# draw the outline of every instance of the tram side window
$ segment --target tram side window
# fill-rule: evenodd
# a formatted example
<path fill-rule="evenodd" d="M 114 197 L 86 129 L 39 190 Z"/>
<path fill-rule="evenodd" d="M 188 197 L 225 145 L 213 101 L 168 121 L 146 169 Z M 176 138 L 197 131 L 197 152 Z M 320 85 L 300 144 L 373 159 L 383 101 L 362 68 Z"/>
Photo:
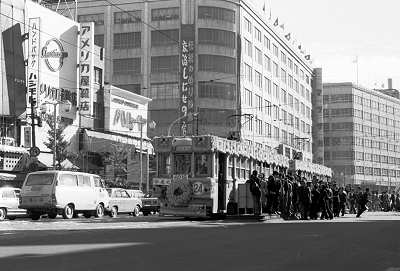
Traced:
<path fill-rule="evenodd" d="M 159 175 L 162 176 L 170 175 L 171 173 L 171 157 L 169 153 L 160 153 L 159 156 L 158 163 L 158 167 Z"/>
<path fill-rule="evenodd" d="M 195 154 L 195 176 L 206 176 L 211 177 L 211 171 L 212 167 L 211 160 L 211 155 L 209 154 Z"/>
<path fill-rule="evenodd" d="M 175 154 L 174 159 L 174 174 L 190 174 L 191 170 L 191 154 Z"/>

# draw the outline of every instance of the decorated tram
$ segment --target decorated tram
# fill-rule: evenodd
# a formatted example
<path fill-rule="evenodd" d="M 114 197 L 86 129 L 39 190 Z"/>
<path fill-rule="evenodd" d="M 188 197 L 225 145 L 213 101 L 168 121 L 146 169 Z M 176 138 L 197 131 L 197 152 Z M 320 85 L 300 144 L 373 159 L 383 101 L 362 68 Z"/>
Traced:
<path fill-rule="evenodd" d="M 331 173 L 329 168 L 303 161 L 291 161 L 285 156 L 277 154 L 275 150 L 267 150 L 246 142 L 240 142 L 209 135 L 197 136 L 175 137 L 154 137 L 154 146 L 156 155 L 157 167 L 156 176 L 153 180 L 153 194 L 159 198 L 161 203 L 160 210 L 160 215 L 172 215 L 190 217 L 210 217 L 221 214 L 238 214 L 238 204 L 240 196 L 237 188 L 246 181 L 254 169 L 268 177 L 274 171 L 296 174 L 306 177 L 316 177 L 320 180 L 330 181 Z"/>

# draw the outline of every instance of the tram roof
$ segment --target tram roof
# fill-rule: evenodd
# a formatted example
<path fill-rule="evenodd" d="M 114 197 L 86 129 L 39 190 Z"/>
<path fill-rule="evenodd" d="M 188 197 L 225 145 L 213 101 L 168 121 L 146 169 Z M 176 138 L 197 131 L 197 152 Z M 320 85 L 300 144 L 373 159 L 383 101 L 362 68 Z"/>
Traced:
<path fill-rule="evenodd" d="M 277 153 L 275 150 L 269 150 L 261 148 L 250 142 L 236 141 L 211 135 L 202 135 L 200 136 L 162 136 L 153 138 L 154 146 L 156 152 L 170 152 L 173 150 L 177 151 L 181 150 L 186 151 L 207 152 L 220 152 L 255 159 L 262 162 L 288 168 L 292 170 L 299 170 L 320 175 L 331 177 L 332 173 L 331 169 L 322 165 L 312 163 L 307 161 L 291 160 L 285 156 Z"/>

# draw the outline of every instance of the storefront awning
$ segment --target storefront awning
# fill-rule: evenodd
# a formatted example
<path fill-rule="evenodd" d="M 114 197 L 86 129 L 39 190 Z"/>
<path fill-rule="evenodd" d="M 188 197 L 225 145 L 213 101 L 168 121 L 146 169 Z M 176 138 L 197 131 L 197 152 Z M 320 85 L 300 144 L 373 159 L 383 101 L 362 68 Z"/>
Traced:
<path fill-rule="evenodd" d="M 85 130 L 83 141 L 84 145 L 84 150 L 100 153 L 103 152 L 110 152 L 111 148 L 112 148 L 113 144 L 118 144 L 133 146 L 138 150 L 140 150 L 140 139 L 126 136 L 122 135 L 111 134 L 98 132 L 95 131 Z M 145 138 L 142 142 L 142 152 L 146 152 L 146 151 L 150 154 L 155 154 L 151 143 L 149 139 Z"/>

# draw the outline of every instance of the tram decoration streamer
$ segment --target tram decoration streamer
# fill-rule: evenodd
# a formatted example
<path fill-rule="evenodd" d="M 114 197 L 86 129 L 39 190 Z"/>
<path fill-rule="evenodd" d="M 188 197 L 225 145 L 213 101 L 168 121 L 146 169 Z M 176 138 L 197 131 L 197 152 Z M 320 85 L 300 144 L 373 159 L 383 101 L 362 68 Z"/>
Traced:
<path fill-rule="evenodd" d="M 178 179 L 173 180 L 169 186 L 168 187 L 166 193 L 168 203 L 173 206 L 177 206 L 187 204 L 191 198 L 192 194 L 192 188 L 190 184 L 187 179 L 182 178 L 178 178 Z"/>

